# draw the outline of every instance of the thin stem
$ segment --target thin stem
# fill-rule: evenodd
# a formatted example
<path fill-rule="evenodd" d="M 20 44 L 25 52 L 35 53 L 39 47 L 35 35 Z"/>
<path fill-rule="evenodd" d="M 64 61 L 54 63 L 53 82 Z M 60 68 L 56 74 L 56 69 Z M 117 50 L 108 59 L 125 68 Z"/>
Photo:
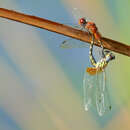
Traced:
<path fill-rule="evenodd" d="M 1 17 L 15 21 L 30 25 L 44 29 L 64 35 L 70 37 L 86 42 L 91 43 L 91 36 L 86 32 L 70 27 L 66 25 L 55 22 L 42 18 L 41 18 L 34 16 L 28 15 L 11 10 L 6 9 L 2 8 L 0 8 L 0 17 Z M 104 46 L 104 48 L 111 50 L 124 55 L 129 56 L 130 56 L 130 46 L 129 46 L 117 41 L 115 41 L 111 39 L 103 37 L 102 39 L 101 39 Z M 96 43 L 95 41 L 94 45 L 99 46 L 100 46 L 100 43 Z"/>

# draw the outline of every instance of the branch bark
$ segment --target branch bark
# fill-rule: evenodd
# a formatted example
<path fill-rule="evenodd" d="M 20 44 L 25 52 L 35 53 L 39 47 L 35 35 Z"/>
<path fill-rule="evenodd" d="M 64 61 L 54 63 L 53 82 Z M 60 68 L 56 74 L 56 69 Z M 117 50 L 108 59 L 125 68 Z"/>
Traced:
<path fill-rule="evenodd" d="M 83 41 L 89 43 L 91 42 L 91 36 L 89 36 L 87 32 L 82 31 L 68 26 L 66 25 L 55 22 L 42 18 L 41 18 L 34 16 L 28 15 L 11 10 L 6 9 L 2 8 L 0 8 L 0 17 L 1 17 L 15 21 L 30 25 L 44 29 L 64 35 L 70 37 Z M 128 56 L 130 56 L 130 46 L 126 45 L 122 43 L 108 38 L 102 37 L 102 40 L 104 47 L 105 48 L 118 53 Z M 100 44 L 95 42 L 94 44 L 97 46 L 100 46 Z"/>

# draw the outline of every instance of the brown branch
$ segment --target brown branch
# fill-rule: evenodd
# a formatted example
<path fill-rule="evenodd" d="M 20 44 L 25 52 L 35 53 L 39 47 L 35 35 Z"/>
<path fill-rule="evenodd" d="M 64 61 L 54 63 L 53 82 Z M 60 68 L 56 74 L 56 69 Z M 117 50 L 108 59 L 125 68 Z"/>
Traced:
<path fill-rule="evenodd" d="M 2 8 L 0 8 L 0 17 L 1 17 L 16 21 L 30 25 L 44 29 L 54 32 L 70 37 L 86 42 L 90 43 L 91 42 L 91 38 L 88 34 L 88 33 L 68 26 L 48 20 L 34 16 L 28 15 L 21 13 L 6 9 Z M 116 52 L 122 54 L 129 56 L 130 56 L 130 46 L 124 44 L 120 42 L 116 41 L 106 38 L 102 38 L 102 40 L 104 47 L 108 49 Z M 95 45 L 100 46 L 98 43 L 95 43 Z"/>

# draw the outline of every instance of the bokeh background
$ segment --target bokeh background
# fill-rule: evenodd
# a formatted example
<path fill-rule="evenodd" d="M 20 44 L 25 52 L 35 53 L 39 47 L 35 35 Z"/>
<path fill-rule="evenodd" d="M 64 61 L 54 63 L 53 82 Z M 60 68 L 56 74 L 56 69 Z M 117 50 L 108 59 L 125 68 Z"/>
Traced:
<path fill-rule="evenodd" d="M 91 111 L 85 112 L 83 106 L 83 94 L 82 81 L 85 68 L 89 65 L 88 52 L 88 48 L 64 50 L 58 47 L 67 37 L 30 26 L 0 18 L 0 130 L 88 130 L 130 130 L 130 59 L 126 56 L 116 54 L 116 60 L 109 65 L 109 77 L 111 77 L 110 94 L 112 105 L 112 111 L 101 117 Z M 129 0 L 87 0 L 0 0 L 0 7 L 6 8 L 33 15 L 45 18 L 62 23 L 76 23 L 72 13 L 73 8 L 77 8 L 83 12 L 87 18 L 92 19 L 97 25 L 103 36 L 129 44 L 130 44 L 130 18 L 129 14 L 130 8 L 130 4 Z"/>

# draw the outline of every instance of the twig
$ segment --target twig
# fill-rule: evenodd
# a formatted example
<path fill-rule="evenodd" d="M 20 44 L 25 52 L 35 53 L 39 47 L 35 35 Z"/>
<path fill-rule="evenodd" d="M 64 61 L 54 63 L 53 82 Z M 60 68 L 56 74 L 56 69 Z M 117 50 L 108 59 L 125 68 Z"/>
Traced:
<path fill-rule="evenodd" d="M 73 28 L 63 24 L 58 23 L 45 19 L 34 16 L 28 15 L 22 13 L 16 12 L 15 11 L 2 8 L 0 8 L 0 17 L 1 17 L 16 21 L 26 24 L 30 25 L 44 29 L 64 35 L 70 37 L 86 42 L 90 43 L 91 41 L 91 37 L 87 34 L 89 33 Z M 120 42 L 116 41 L 106 38 L 103 37 L 102 40 L 104 47 L 105 48 L 116 52 L 122 54 L 129 56 L 130 56 L 130 46 L 124 44 Z M 101 46 L 97 43 L 93 43 L 97 46 Z"/>

